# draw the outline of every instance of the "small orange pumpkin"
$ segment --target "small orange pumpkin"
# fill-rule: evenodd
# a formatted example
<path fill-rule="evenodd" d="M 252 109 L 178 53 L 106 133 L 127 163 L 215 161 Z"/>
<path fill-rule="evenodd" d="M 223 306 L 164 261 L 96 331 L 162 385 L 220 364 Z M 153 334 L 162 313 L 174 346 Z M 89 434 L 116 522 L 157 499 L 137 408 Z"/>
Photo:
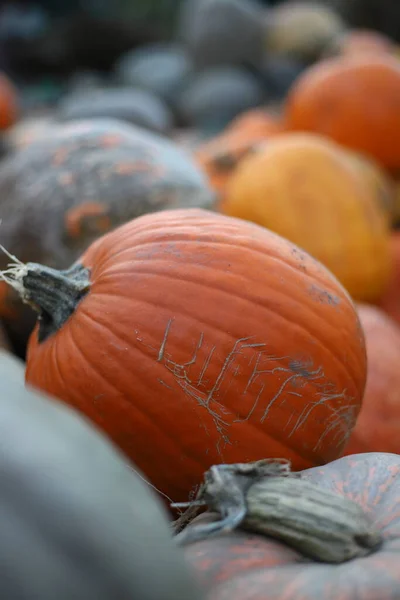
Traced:
<path fill-rule="evenodd" d="M 293 133 L 281 135 L 272 140 L 255 154 L 247 157 L 242 161 L 228 184 L 221 209 L 226 214 L 252 221 L 276 232 L 302 247 L 329 268 L 356 299 L 365 301 L 379 298 L 387 286 L 390 274 L 389 227 L 387 214 L 375 196 L 373 188 L 369 189 L 345 151 L 329 140 L 317 135 Z"/>
<path fill-rule="evenodd" d="M 362 332 L 352 300 L 332 275 L 322 265 L 290 242 L 256 225 L 206 211 L 191 209 L 164 211 L 140 217 L 97 240 L 71 269 L 61 272 L 34 263 L 18 264 L 4 275 L 38 310 L 41 318 L 29 342 L 26 381 L 76 407 L 104 430 L 161 492 L 174 500 L 186 500 L 191 490 L 201 479 L 204 471 L 217 462 L 242 462 L 277 456 L 291 459 L 295 468 L 325 463 L 340 456 L 359 410 L 366 378 L 366 357 Z"/>
<path fill-rule="evenodd" d="M 344 454 L 353 454 L 361 452 L 385 452 L 400 453 L 400 439 L 399 435 L 400 421 L 400 327 L 382 311 L 374 306 L 364 305 L 358 305 L 358 312 L 363 329 L 366 341 L 368 368 L 367 381 L 362 408 Z"/>
<path fill-rule="evenodd" d="M 400 60 L 389 55 L 372 56 L 368 53 L 350 57 L 341 57 L 323 61 L 307 70 L 297 79 L 288 95 L 285 110 L 285 121 L 288 129 L 314 132 L 323 134 L 344 145 L 372 156 L 389 169 L 400 169 L 400 119 L 399 115 L 400 97 Z"/>
<path fill-rule="evenodd" d="M 262 109 L 253 109 L 234 119 L 228 128 L 218 136 L 200 145 L 195 152 L 196 159 L 208 176 L 213 187 L 221 198 L 232 174 L 243 157 L 255 150 L 257 146 L 282 131 L 282 126 L 277 117 Z"/>

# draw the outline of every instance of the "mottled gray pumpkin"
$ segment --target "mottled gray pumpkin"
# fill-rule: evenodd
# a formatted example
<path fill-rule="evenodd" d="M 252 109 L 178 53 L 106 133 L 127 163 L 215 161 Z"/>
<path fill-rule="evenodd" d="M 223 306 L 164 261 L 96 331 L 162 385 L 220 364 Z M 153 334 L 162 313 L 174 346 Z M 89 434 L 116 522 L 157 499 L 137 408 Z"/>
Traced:
<path fill-rule="evenodd" d="M 166 515 L 157 497 L 113 447 L 90 425 L 69 408 L 55 400 L 50 400 L 24 387 L 24 371 L 18 360 L 0 352 L 0 441 L 0 562 L 3 567 L 0 582 L 0 598 L 7 600 L 198 600 L 201 596 L 184 562 L 183 556 L 172 540 Z"/>
<path fill-rule="evenodd" d="M 172 141 L 129 124 L 109 119 L 93 119 L 47 128 L 45 133 L 8 157 L 0 164 L 0 194 L 1 244 L 23 262 L 30 261 L 42 263 L 59 268 L 67 268 L 100 235 L 137 216 L 169 208 L 192 207 L 212 208 L 215 196 L 205 176 L 189 154 Z M 23 356 L 26 341 L 35 321 L 33 312 L 14 298 L 10 301 L 13 305 L 14 319 L 9 317 L 10 310 L 3 310 L 3 297 L 0 292 L 0 314 L 14 343 L 18 345 L 18 353 Z M 8 258 L 0 252 L 0 268 L 5 268 Z"/>

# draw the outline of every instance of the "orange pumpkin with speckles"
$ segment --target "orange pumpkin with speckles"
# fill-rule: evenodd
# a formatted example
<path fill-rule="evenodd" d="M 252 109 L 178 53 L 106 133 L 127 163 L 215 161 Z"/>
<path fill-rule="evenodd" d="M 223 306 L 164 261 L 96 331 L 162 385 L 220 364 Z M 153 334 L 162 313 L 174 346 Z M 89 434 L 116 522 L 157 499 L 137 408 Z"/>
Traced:
<path fill-rule="evenodd" d="M 285 122 L 288 129 L 313 132 L 325 135 L 342 144 L 370 155 L 390 169 L 400 169 L 400 119 L 399 115 L 400 97 L 400 59 L 383 53 L 373 55 L 369 53 L 362 53 L 347 57 L 341 57 L 322 61 L 306 71 L 297 79 L 289 93 L 285 109 Z"/>
<path fill-rule="evenodd" d="M 338 145 L 326 138 L 312 134 L 284 133 L 270 141 L 257 152 L 243 159 L 228 184 L 221 207 L 223 213 L 251 221 L 268 228 L 285 237 L 311 253 L 334 273 L 354 298 L 361 301 L 375 301 L 383 294 L 388 284 L 391 272 L 391 264 L 389 242 L 389 217 L 370 172 Z"/>
<path fill-rule="evenodd" d="M 158 212 L 135 219 L 96 241 L 70 270 L 61 272 L 29 263 L 25 270 L 17 266 L 12 281 L 37 308 L 41 317 L 28 346 L 26 382 L 59 398 L 81 411 L 102 428 L 162 493 L 177 501 L 185 501 L 206 470 L 214 463 L 251 461 L 269 456 L 290 458 L 297 469 L 327 462 L 340 455 L 360 409 L 366 374 L 366 358 L 362 331 L 351 298 L 327 269 L 293 244 L 267 230 L 244 221 L 196 209 Z"/>

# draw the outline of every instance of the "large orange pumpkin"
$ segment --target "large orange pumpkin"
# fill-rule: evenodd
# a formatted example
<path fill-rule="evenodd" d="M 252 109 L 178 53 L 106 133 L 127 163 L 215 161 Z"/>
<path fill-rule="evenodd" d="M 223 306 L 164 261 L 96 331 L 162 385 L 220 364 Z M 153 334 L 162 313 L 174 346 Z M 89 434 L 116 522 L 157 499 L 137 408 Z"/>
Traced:
<path fill-rule="evenodd" d="M 391 170 L 400 168 L 400 59 L 382 53 L 373 57 L 370 53 L 361 54 L 350 57 L 341 57 L 322 61 L 308 70 L 296 80 L 288 96 L 285 110 L 286 124 L 289 129 L 315 132 L 323 134 L 346 146 L 370 154 Z"/>
<path fill-rule="evenodd" d="M 400 439 L 399 435 L 400 419 L 400 329 L 398 325 L 377 307 L 366 305 L 359 305 L 358 311 L 365 336 L 367 352 L 368 370 L 367 381 L 362 408 L 344 454 L 353 454 L 361 452 L 391 452 L 400 455 Z"/>
<path fill-rule="evenodd" d="M 377 198 L 377 187 L 366 184 L 352 158 L 336 144 L 320 136 L 309 134 L 292 133 L 279 135 L 257 152 L 243 159 L 228 184 L 221 209 L 226 214 L 252 221 L 271 229 L 302 247 L 328 267 L 356 299 L 365 301 L 380 298 L 387 284 L 390 274 L 389 229 L 388 218 L 381 200 Z"/>
<path fill-rule="evenodd" d="M 175 500 L 185 500 L 206 469 L 217 462 L 237 462 L 280 456 L 292 459 L 294 468 L 325 463 L 340 455 L 359 411 L 366 377 L 366 357 L 362 331 L 352 301 L 331 273 L 300 249 L 275 234 L 250 223 L 201 210 L 189 209 L 159 212 L 136 219 L 97 240 L 69 271 L 61 272 L 38 265 L 16 265 L 6 277 L 40 310 L 40 320 L 31 338 L 27 358 L 26 382 L 53 394 L 83 412 L 103 429 L 164 494 Z"/>

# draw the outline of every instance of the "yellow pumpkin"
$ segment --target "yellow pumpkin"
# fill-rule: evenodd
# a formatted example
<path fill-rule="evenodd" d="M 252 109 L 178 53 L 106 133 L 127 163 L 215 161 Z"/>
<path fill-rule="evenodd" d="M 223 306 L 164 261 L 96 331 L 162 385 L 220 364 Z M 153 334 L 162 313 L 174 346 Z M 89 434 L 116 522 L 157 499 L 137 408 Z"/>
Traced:
<path fill-rule="evenodd" d="M 324 137 L 312 134 L 288 133 L 274 138 L 257 152 L 243 159 L 229 181 L 221 210 L 226 214 L 255 222 L 276 232 L 300 246 L 318 259 L 333 272 L 357 301 L 375 301 L 384 293 L 391 273 L 391 262 L 389 244 L 389 219 L 373 187 L 365 184 L 347 151 Z"/>

